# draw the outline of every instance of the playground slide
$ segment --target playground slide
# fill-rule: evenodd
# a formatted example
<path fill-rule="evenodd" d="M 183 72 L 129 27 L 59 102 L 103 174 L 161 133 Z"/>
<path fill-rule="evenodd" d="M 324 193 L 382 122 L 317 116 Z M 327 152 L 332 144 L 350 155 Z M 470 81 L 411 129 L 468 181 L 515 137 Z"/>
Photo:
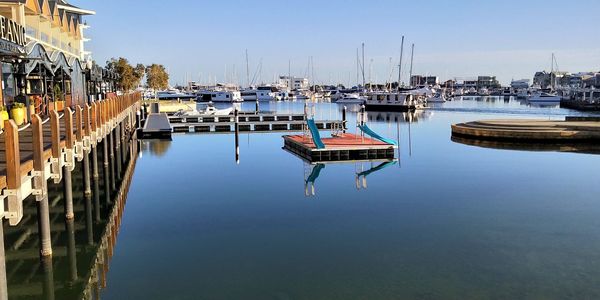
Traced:
<path fill-rule="evenodd" d="M 398 162 L 396 161 L 391 161 L 387 162 L 384 162 L 379 165 L 372 168 L 368 170 L 361 172 L 357 174 L 358 177 L 363 176 L 367 177 L 366 176 L 371 174 L 372 173 L 383 169 L 396 164 Z"/>
<path fill-rule="evenodd" d="M 309 176 L 306 180 L 306 183 L 314 183 L 319 176 L 321 171 L 325 166 L 324 164 L 318 164 L 313 167 L 313 168 L 310 175 Z"/>
<path fill-rule="evenodd" d="M 321 139 L 320 134 L 316 125 L 314 121 L 314 119 L 307 119 L 307 124 L 311 133 L 312 138 L 314 143 L 318 150 L 319 149 L 323 149 L 326 147 L 325 146 Z"/>
<path fill-rule="evenodd" d="M 365 124 L 366 125 L 360 125 L 357 127 L 361 128 L 359 129 L 368 135 L 376 139 L 385 143 L 393 145 L 397 145 L 397 142 L 391 139 L 390 139 L 383 137 L 376 133 L 372 130 Z"/>

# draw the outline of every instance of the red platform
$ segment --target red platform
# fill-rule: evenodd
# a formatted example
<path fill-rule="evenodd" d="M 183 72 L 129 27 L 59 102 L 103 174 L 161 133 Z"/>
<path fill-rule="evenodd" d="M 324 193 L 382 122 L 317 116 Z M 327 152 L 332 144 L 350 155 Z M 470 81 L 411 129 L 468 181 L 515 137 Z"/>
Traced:
<path fill-rule="evenodd" d="M 367 137 L 362 137 L 359 135 L 348 133 L 344 133 L 346 134 L 341 134 L 335 137 L 322 138 L 322 142 L 324 143 L 326 149 L 337 149 L 348 148 L 346 149 L 363 148 L 373 146 L 379 147 L 382 146 L 390 147 L 392 145 Z M 301 144 L 306 147 L 312 149 L 316 149 L 311 137 L 306 135 L 289 135 L 284 137 L 295 142 Z"/>

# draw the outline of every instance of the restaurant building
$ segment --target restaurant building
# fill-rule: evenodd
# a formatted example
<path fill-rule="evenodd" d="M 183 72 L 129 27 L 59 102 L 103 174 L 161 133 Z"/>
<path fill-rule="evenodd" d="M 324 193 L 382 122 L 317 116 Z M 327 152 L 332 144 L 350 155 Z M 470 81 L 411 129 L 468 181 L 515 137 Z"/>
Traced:
<path fill-rule="evenodd" d="M 30 113 L 46 114 L 50 110 L 62 110 L 66 107 L 80 105 L 102 98 L 107 91 L 105 78 L 114 83 L 115 76 L 107 73 L 93 62 L 90 52 L 86 50 L 86 41 L 85 32 L 88 27 L 84 20 L 84 16 L 95 15 L 94 11 L 82 9 L 70 4 L 63 0 L 0 0 L 0 61 L 2 73 L 2 82 L 0 96 L 0 105 L 10 108 L 17 103 L 23 103 Z"/>

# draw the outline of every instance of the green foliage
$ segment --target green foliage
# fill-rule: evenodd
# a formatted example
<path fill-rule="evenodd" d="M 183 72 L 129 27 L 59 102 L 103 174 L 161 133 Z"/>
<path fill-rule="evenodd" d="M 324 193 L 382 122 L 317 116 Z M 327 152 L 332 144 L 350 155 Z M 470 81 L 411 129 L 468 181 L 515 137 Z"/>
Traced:
<path fill-rule="evenodd" d="M 139 84 L 144 74 L 145 69 L 143 65 L 139 64 L 135 67 L 132 66 L 127 59 L 120 57 L 119 59 L 111 58 L 111 60 L 107 61 L 106 69 L 115 73 L 119 76 L 118 82 L 118 86 L 121 90 L 126 91 L 130 91 L 135 89 Z"/>
<path fill-rule="evenodd" d="M 56 84 L 53 88 L 54 100 L 57 101 L 62 101 L 64 96 L 61 88 L 60 85 Z"/>
<path fill-rule="evenodd" d="M 166 71 L 165 66 L 157 64 L 152 64 L 146 68 L 146 82 L 148 87 L 157 90 L 163 90 L 168 88 L 169 75 Z"/>

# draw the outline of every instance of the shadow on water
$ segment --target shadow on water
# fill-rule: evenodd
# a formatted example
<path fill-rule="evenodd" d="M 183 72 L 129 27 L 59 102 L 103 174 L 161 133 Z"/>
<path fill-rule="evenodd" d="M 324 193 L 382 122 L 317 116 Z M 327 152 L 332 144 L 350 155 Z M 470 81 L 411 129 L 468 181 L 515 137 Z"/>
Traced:
<path fill-rule="evenodd" d="M 456 136 L 452 136 L 451 139 L 453 142 L 476 147 L 506 150 L 535 151 L 542 152 L 567 152 L 572 153 L 595 154 L 600 154 L 600 145 L 591 143 L 570 143 L 566 144 L 558 143 L 537 143 L 515 142 L 502 141 L 480 140 Z"/>
<path fill-rule="evenodd" d="M 121 218 L 138 152 L 138 143 L 135 139 L 124 145 L 123 158 L 123 167 L 118 167 L 112 175 L 99 169 L 92 183 L 92 195 L 84 196 L 83 164 L 78 163 L 73 172 L 73 201 L 75 216 L 72 220 L 65 219 L 65 204 L 62 183 L 56 184 L 49 182 L 48 190 L 51 236 L 53 253 L 51 257 L 40 258 L 38 231 L 38 213 L 34 195 L 24 201 L 24 218 L 18 225 L 13 227 L 4 222 L 4 242 L 7 280 L 3 288 L 7 288 L 9 299 L 99 299 L 101 290 L 106 287 L 108 264 L 113 253 Z M 103 154 L 99 150 L 98 165 L 102 166 Z M 113 189 L 112 179 L 116 181 Z"/>

